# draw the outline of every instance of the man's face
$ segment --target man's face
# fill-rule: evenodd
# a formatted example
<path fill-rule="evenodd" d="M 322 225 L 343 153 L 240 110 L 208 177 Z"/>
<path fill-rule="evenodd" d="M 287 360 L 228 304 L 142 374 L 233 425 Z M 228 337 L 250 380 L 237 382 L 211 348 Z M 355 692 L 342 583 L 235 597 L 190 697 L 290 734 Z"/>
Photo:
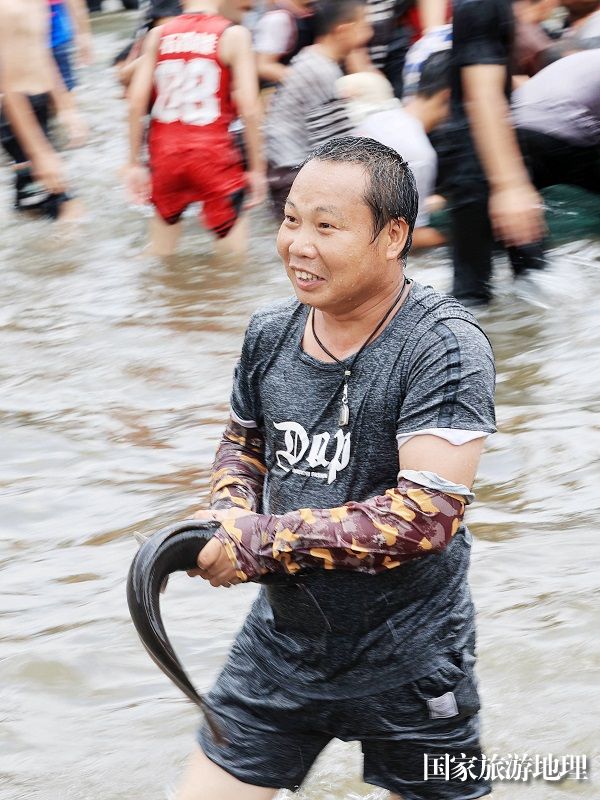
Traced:
<path fill-rule="evenodd" d="M 406 223 L 390 223 L 372 243 L 372 212 L 364 200 L 367 177 L 361 165 L 311 160 L 297 175 L 285 206 L 285 217 L 278 234 L 277 248 L 298 298 L 302 302 L 332 313 L 348 312 L 370 298 L 386 292 L 397 278 L 400 268 L 397 259 L 406 238 Z M 390 226 L 397 227 L 398 241 L 390 247 Z"/>

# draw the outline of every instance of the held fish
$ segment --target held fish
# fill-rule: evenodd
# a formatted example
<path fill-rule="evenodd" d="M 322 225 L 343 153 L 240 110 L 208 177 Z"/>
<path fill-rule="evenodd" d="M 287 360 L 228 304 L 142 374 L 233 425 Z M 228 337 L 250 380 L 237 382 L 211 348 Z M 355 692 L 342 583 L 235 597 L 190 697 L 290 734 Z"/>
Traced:
<path fill-rule="evenodd" d="M 160 613 L 160 597 L 161 589 L 172 572 L 189 570 L 197 567 L 197 559 L 200 552 L 219 527 L 219 522 L 193 520 L 186 520 L 161 530 L 144 541 L 134 558 L 129 571 L 127 583 L 127 599 L 131 617 L 143 644 L 151 657 L 159 667 L 180 689 L 185 695 L 203 711 L 207 721 L 217 739 L 223 740 L 201 696 L 196 690 L 182 666 L 167 636 Z"/>

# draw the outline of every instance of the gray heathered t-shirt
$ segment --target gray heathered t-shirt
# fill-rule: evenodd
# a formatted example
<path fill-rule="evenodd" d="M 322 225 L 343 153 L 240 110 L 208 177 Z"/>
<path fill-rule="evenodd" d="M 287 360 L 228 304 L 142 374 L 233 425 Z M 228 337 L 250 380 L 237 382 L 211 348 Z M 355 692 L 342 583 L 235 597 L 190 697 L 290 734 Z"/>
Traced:
<path fill-rule="evenodd" d="M 396 485 L 399 462 L 396 435 L 442 427 L 487 432 L 495 431 L 493 396 L 495 377 L 491 346 L 474 319 L 458 302 L 414 282 L 406 301 L 382 334 L 365 348 L 352 370 L 349 386 L 350 424 L 339 428 L 342 370 L 338 364 L 321 362 L 302 351 L 301 343 L 309 309 L 293 299 L 257 312 L 250 321 L 234 380 L 232 410 L 237 419 L 256 424 L 264 435 L 267 471 L 262 512 L 278 514 L 304 507 L 329 508 L 383 494 Z M 237 639 L 236 649 L 293 692 L 308 697 L 354 697 L 413 680 L 434 671 L 441 654 L 474 647 L 474 614 L 467 581 L 471 537 L 463 526 L 443 553 L 425 556 L 376 576 L 339 570 L 315 570 L 264 585 Z"/>
<path fill-rule="evenodd" d="M 313 149 L 334 137 L 351 134 L 352 125 L 347 115 L 345 104 L 341 99 L 336 88 L 336 80 L 344 74 L 338 63 L 328 57 L 315 46 L 305 48 L 292 59 L 287 76 L 271 100 L 266 118 L 265 129 L 265 149 L 269 164 L 278 168 L 299 166 Z"/>

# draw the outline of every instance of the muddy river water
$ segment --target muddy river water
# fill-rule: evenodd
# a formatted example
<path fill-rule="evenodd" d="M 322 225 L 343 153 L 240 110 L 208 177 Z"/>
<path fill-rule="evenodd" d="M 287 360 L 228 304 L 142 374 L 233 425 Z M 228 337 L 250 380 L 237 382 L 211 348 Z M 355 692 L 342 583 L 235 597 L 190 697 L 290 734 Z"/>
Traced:
<path fill-rule="evenodd" d="M 17 220 L 10 210 L 9 170 L 0 168 L 0 377 L 0 800 L 158 800 L 168 797 L 194 740 L 198 715 L 147 657 L 132 628 L 125 601 L 124 578 L 135 549 L 133 531 L 149 533 L 197 508 L 206 497 L 211 456 L 226 417 L 232 371 L 248 316 L 257 306 L 291 293 L 274 250 L 275 226 L 261 210 L 254 215 L 251 254 L 243 266 L 227 266 L 212 257 L 210 243 L 190 218 L 180 254 L 167 264 L 137 257 L 144 239 L 145 213 L 127 205 L 116 174 L 125 157 L 125 110 L 107 64 L 133 24 L 130 15 L 106 15 L 95 22 L 97 63 L 82 76 L 81 103 L 92 130 L 89 145 L 68 155 L 69 170 L 88 212 L 79 234 L 67 242 L 47 223 Z M 475 538 L 471 578 L 478 614 L 483 736 L 488 755 L 587 755 L 588 781 L 498 781 L 493 795 L 500 800 L 551 800 L 600 797 L 600 691 L 599 537 L 600 237 L 554 247 L 542 287 L 515 287 L 499 262 L 497 300 L 480 318 L 494 343 L 498 370 L 498 433 L 488 441 L 468 519 Z M 177 575 L 164 600 L 166 625 L 198 688 L 208 689 L 256 591 L 252 586 L 218 590 Z M 331 743 L 298 796 L 302 800 L 381 799 L 386 793 L 360 782 L 360 754 L 353 745 Z M 450 270 L 446 251 L 410 258 L 409 275 L 443 290 L 449 288 Z"/>

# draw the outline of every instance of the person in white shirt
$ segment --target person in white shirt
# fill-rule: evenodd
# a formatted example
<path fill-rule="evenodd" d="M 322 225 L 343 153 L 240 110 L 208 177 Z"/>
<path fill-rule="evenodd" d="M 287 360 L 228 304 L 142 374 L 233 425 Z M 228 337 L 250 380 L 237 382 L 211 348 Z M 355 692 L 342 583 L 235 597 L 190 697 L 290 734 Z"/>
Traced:
<path fill-rule="evenodd" d="M 439 198 L 434 197 L 437 172 L 437 155 L 426 134 L 448 118 L 450 93 L 449 82 L 449 51 L 433 53 L 424 64 L 417 92 L 404 105 L 394 96 L 393 87 L 380 73 L 370 72 L 347 75 L 337 81 L 339 93 L 346 99 L 350 116 L 354 124 L 354 135 L 371 138 L 396 150 L 408 163 L 415 177 L 419 196 L 419 211 L 413 236 L 413 248 L 433 247 L 445 243 L 445 237 L 429 224 L 431 207 L 438 204 Z"/>
<path fill-rule="evenodd" d="M 314 44 L 314 29 L 313 0 L 278 0 L 273 7 L 261 16 L 253 32 L 254 48 L 257 58 L 258 75 L 263 85 L 271 85 L 281 83 L 286 75 L 291 59 L 305 47 Z"/>

